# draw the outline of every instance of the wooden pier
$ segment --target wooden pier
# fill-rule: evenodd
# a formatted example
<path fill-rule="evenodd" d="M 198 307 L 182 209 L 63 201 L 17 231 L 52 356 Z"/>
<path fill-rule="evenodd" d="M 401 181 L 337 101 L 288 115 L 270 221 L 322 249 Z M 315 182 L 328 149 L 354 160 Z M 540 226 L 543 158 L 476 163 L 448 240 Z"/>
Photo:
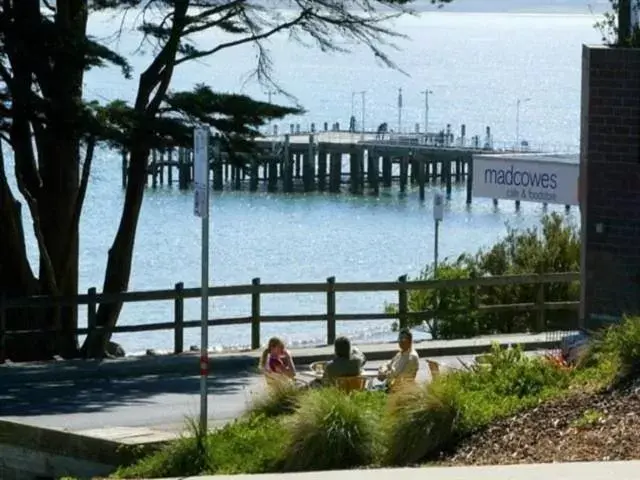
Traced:
<path fill-rule="evenodd" d="M 322 192 L 339 193 L 345 190 L 353 194 L 378 194 L 380 190 L 397 186 L 402 195 L 410 187 L 418 187 L 420 199 L 425 199 L 425 189 L 429 186 L 438 185 L 444 187 L 448 198 L 455 184 L 464 184 L 466 188 L 466 204 L 472 203 L 473 154 L 508 153 L 508 149 L 494 149 L 490 127 L 486 127 L 485 137 L 465 138 L 465 126 L 463 125 L 457 138 L 449 128 L 438 133 L 383 136 L 370 132 L 326 131 L 265 137 L 257 142 L 262 151 L 259 155 L 246 159 L 245 167 L 241 168 L 229 162 L 227 153 L 217 148 L 215 135 L 211 143 L 211 184 L 214 191 L 221 191 L 227 188 L 238 190 L 247 189 L 253 192 L 263 189 L 269 192 Z M 177 183 L 180 189 L 189 189 L 193 180 L 193 150 L 182 148 L 170 148 L 164 151 L 153 151 L 149 163 L 149 186 L 155 187 Z M 127 152 L 122 157 L 122 186 L 126 187 Z M 517 209 L 520 202 L 515 201 Z"/>

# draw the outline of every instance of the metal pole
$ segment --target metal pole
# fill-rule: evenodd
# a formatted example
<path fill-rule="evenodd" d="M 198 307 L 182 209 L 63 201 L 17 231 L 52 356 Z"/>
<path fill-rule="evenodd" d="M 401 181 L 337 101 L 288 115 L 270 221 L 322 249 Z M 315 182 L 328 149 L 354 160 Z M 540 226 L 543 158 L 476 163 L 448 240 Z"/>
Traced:
<path fill-rule="evenodd" d="M 207 380 L 209 368 L 208 347 L 208 322 L 209 310 L 208 306 L 209 280 L 209 176 L 210 172 L 209 168 L 208 139 L 210 134 L 207 127 L 206 134 L 206 140 L 203 141 L 206 158 L 206 174 L 202 180 L 203 181 L 204 209 L 201 220 L 202 238 L 201 249 L 201 341 L 200 364 L 200 427 L 202 433 L 207 432 L 208 402 L 208 391 Z"/>
<path fill-rule="evenodd" d="M 428 88 L 425 92 L 425 122 L 424 120 L 425 126 L 425 134 L 428 134 L 428 122 L 429 104 L 428 99 L 429 95 L 429 91 Z"/>
<path fill-rule="evenodd" d="M 351 117 L 354 117 L 355 115 L 355 98 L 356 92 L 352 92 L 351 103 Z"/>
<path fill-rule="evenodd" d="M 516 151 L 520 150 L 519 140 L 520 136 L 520 112 L 521 104 L 530 100 L 530 98 L 527 98 L 523 99 L 518 99 L 517 102 L 516 123 L 516 143 L 515 147 Z"/>
<path fill-rule="evenodd" d="M 516 150 L 518 150 L 519 136 L 519 121 L 520 107 L 521 101 L 519 98 L 517 101 L 516 123 L 516 139 L 515 146 Z"/>
<path fill-rule="evenodd" d="M 434 278 L 437 278 L 438 264 L 438 255 L 439 235 L 439 225 L 440 221 L 439 220 L 435 220 L 434 251 Z"/>
<path fill-rule="evenodd" d="M 398 91 L 398 135 L 402 134 L 401 133 L 402 123 L 402 106 L 403 108 L 402 99 L 402 88 L 399 88 Z"/>
<path fill-rule="evenodd" d="M 362 117 L 361 136 L 361 140 L 364 140 L 365 128 L 365 101 L 366 91 L 361 91 L 362 101 Z"/>

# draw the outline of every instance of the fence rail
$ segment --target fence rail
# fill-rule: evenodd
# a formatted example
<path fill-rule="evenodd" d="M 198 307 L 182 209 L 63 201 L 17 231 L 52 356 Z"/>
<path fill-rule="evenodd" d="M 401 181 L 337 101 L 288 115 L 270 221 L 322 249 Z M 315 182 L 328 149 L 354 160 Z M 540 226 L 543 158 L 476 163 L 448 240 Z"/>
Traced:
<path fill-rule="evenodd" d="M 336 321 L 376 320 L 398 320 L 400 326 L 405 325 L 409 319 L 427 319 L 433 316 L 437 309 L 415 312 L 408 312 L 408 291 L 435 290 L 439 291 L 462 288 L 469 288 L 475 291 L 480 287 L 495 287 L 511 285 L 537 285 L 536 301 L 528 303 L 495 305 L 474 305 L 469 307 L 486 312 L 536 312 L 538 329 L 544 328 L 546 310 L 577 310 L 579 301 L 546 302 L 544 298 L 544 286 L 550 284 L 564 284 L 580 281 L 580 274 L 575 272 L 564 273 L 485 277 L 465 279 L 445 280 L 408 281 L 406 274 L 391 282 L 351 282 L 337 283 L 334 276 L 321 283 L 290 283 L 262 284 L 259 278 L 254 278 L 249 285 L 214 286 L 209 288 L 209 297 L 251 296 L 251 316 L 209 319 L 210 326 L 251 324 L 251 344 L 254 349 L 261 347 L 260 324 L 265 323 L 294 322 L 327 322 L 327 343 L 332 344 L 336 337 Z M 10 336 L 52 332 L 56 330 L 7 330 L 7 311 L 14 309 L 48 308 L 87 305 L 87 327 L 75 330 L 74 334 L 83 335 L 102 327 L 96 324 L 97 309 L 100 304 L 160 301 L 174 301 L 174 321 L 147 324 L 115 326 L 110 333 L 142 332 L 168 330 L 174 330 L 174 353 L 182 353 L 184 348 L 184 329 L 201 326 L 200 320 L 184 320 L 184 299 L 200 298 L 201 288 L 185 288 L 181 281 L 173 289 L 130 292 L 115 294 L 98 293 L 95 288 L 90 288 L 86 294 L 65 297 L 35 296 L 20 298 L 9 298 L 0 295 L 0 360 L 4 358 L 6 337 Z M 267 294 L 293 294 L 297 293 L 324 293 L 326 297 L 326 312 L 317 314 L 265 315 L 261 314 L 261 296 Z M 398 305 L 397 313 L 336 313 L 336 293 L 387 292 L 397 291 Z M 438 314 L 457 313 L 438 309 Z"/>

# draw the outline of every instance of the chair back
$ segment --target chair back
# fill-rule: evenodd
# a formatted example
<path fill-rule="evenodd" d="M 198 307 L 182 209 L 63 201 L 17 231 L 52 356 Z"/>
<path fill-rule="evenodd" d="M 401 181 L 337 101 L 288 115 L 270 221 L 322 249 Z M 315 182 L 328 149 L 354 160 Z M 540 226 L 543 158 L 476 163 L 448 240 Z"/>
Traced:
<path fill-rule="evenodd" d="M 417 384 L 416 383 L 415 378 L 408 376 L 398 377 L 394 379 L 389 381 L 388 384 L 389 393 L 397 393 L 405 389 L 409 389 Z"/>
<path fill-rule="evenodd" d="M 366 378 L 361 376 L 349 376 L 347 377 L 337 377 L 334 381 L 335 386 L 340 390 L 346 393 L 350 393 L 354 391 L 361 391 L 365 389 L 366 383 Z"/>
<path fill-rule="evenodd" d="M 266 383 L 268 388 L 275 388 L 282 385 L 293 381 L 292 379 L 284 375 L 271 372 L 265 372 L 264 375 Z"/>
<path fill-rule="evenodd" d="M 427 364 L 430 372 L 431 378 L 434 379 L 440 374 L 440 365 L 437 361 L 427 360 Z"/>

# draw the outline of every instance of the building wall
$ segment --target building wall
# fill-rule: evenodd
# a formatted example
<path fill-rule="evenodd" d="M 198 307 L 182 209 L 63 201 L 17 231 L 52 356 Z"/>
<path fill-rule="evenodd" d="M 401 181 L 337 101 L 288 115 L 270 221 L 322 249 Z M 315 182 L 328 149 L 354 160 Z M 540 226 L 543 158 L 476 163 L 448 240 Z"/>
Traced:
<path fill-rule="evenodd" d="M 586 328 L 593 328 L 604 322 L 615 321 L 623 315 L 640 313 L 640 49 L 616 49 L 603 46 L 583 46 L 582 82 L 580 192 L 582 223 L 582 287 L 581 318 Z"/>

